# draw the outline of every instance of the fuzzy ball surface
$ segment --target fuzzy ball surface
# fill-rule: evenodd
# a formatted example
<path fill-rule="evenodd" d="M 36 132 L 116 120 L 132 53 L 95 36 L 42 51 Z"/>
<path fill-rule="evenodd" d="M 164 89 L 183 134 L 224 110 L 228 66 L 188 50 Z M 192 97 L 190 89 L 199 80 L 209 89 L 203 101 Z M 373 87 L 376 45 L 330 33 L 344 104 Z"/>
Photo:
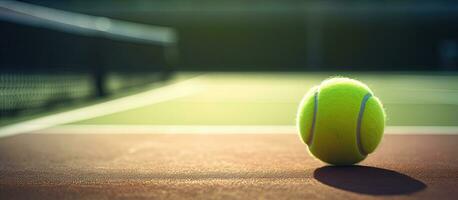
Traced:
<path fill-rule="evenodd" d="M 302 100 L 297 113 L 297 125 L 302 141 L 308 145 L 310 153 L 322 161 L 334 165 L 349 165 L 357 163 L 365 159 L 367 155 L 373 152 L 381 141 L 384 131 L 386 115 L 383 108 L 382 104 L 367 85 L 361 82 L 350 78 L 330 78 L 309 90 Z"/>

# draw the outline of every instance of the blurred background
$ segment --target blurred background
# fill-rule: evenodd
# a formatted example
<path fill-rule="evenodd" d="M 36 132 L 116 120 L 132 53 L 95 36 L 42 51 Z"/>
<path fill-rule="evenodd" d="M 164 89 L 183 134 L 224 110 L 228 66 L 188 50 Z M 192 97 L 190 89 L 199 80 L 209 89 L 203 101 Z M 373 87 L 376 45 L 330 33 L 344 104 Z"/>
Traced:
<path fill-rule="evenodd" d="M 142 104 L 132 105 L 130 110 L 91 117 L 91 113 L 73 123 L 80 124 L 231 125 L 293 125 L 298 102 L 307 90 L 329 76 L 343 75 L 362 80 L 369 84 L 385 104 L 389 117 L 388 125 L 431 125 L 454 126 L 458 124 L 458 2 L 451 0 L 362 0 L 340 1 L 296 0 L 154 0 L 108 0 L 88 1 L 66 0 L 57 1 L 43 0 L 24 1 L 0 1 L 0 92 L 1 126 L 43 115 L 87 106 L 185 81 L 194 80 L 180 88 L 198 87 L 199 91 L 173 100 L 152 105 Z"/>
<path fill-rule="evenodd" d="M 335 1 L 297 0 L 237 0 L 233 1 L 221 0 L 196 0 L 192 1 L 176 0 L 159 0 L 153 1 L 137 0 L 59 1 L 32 0 L 28 2 L 40 5 L 63 10 L 151 25 L 158 25 L 174 28 L 179 34 L 179 48 L 180 58 L 174 67 L 178 70 L 216 70 L 220 71 L 247 70 L 276 70 L 281 71 L 298 70 L 302 71 L 319 70 L 374 70 L 378 71 L 391 70 L 456 70 L 457 52 L 458 15 L 456 1 L 450 0 L 433 1 L 429 0 L 387 0 L 383 1 L 365 0 Z M 33 36 L 39 38 L 50 33 L 38 33 Z M 32 55 L 26 54 L 22 56 L 32 56 L 37 53 L 30 51 Z M 106 44 L 99 48 L 106 48 Z"/>

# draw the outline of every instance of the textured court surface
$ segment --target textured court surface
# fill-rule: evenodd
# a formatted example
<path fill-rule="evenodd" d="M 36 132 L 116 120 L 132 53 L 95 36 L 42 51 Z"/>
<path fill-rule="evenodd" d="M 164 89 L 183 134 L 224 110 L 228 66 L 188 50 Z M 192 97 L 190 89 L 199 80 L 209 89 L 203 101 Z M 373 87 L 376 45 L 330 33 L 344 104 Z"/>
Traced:
<path fill-rule="evenodd" d="M 157 134 L 131 135 L 24 134 L 0 139 L 0 199 L 187 199 L 191 198 L 214 199 L 311 199 L 371 199 L 385 197 L 396 199 L 454 199 L 458 194 L 458 135 L 386 135 L 379 149 L 358 167 L 330 167 L 310 157 L 296 134 L 263 134 L 251 135 L 233 134 L 211 135 L 207 134 L 193 135 L 161 135 Z"/>

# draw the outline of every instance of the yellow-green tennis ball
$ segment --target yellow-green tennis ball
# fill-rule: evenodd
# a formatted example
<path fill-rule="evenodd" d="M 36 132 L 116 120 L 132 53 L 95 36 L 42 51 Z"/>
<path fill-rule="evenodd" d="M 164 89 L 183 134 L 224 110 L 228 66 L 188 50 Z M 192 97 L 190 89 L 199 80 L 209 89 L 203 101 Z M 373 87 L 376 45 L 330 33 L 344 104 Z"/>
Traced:
<path fill-rule="evenodd" d="M 373 152 L 380 142 L 383 135 L 385 123 L 385 113 L 382 105 L 380 101 L 366 85 L 358 81 L 347 78 L 332 78 L 324 81 L 318 86 L 311 89 L 304 97 L 300 105 L 297 115 L 297 124 L 302 141 L 307 144 L 311 153 L 320 160 L 333 165 L 348 165 L 360 162 L 369 154 Z"/>

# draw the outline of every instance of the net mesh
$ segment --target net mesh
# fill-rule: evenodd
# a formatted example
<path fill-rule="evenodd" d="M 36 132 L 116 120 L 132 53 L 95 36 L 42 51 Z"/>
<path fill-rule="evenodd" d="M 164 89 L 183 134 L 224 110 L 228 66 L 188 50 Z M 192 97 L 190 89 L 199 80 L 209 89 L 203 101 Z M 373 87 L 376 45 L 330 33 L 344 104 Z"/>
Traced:
<path fill-rule="evenodd" d="M 15 73 L 2 73 L 0 76 L 0 108 L 2 116 L 14 115 L 24 110 L 45 107 L 49 107 L 72 100 L 88 99 L 94 96 L 94 90 L 93 81 L 89 74 L 37 74 Z"/>

